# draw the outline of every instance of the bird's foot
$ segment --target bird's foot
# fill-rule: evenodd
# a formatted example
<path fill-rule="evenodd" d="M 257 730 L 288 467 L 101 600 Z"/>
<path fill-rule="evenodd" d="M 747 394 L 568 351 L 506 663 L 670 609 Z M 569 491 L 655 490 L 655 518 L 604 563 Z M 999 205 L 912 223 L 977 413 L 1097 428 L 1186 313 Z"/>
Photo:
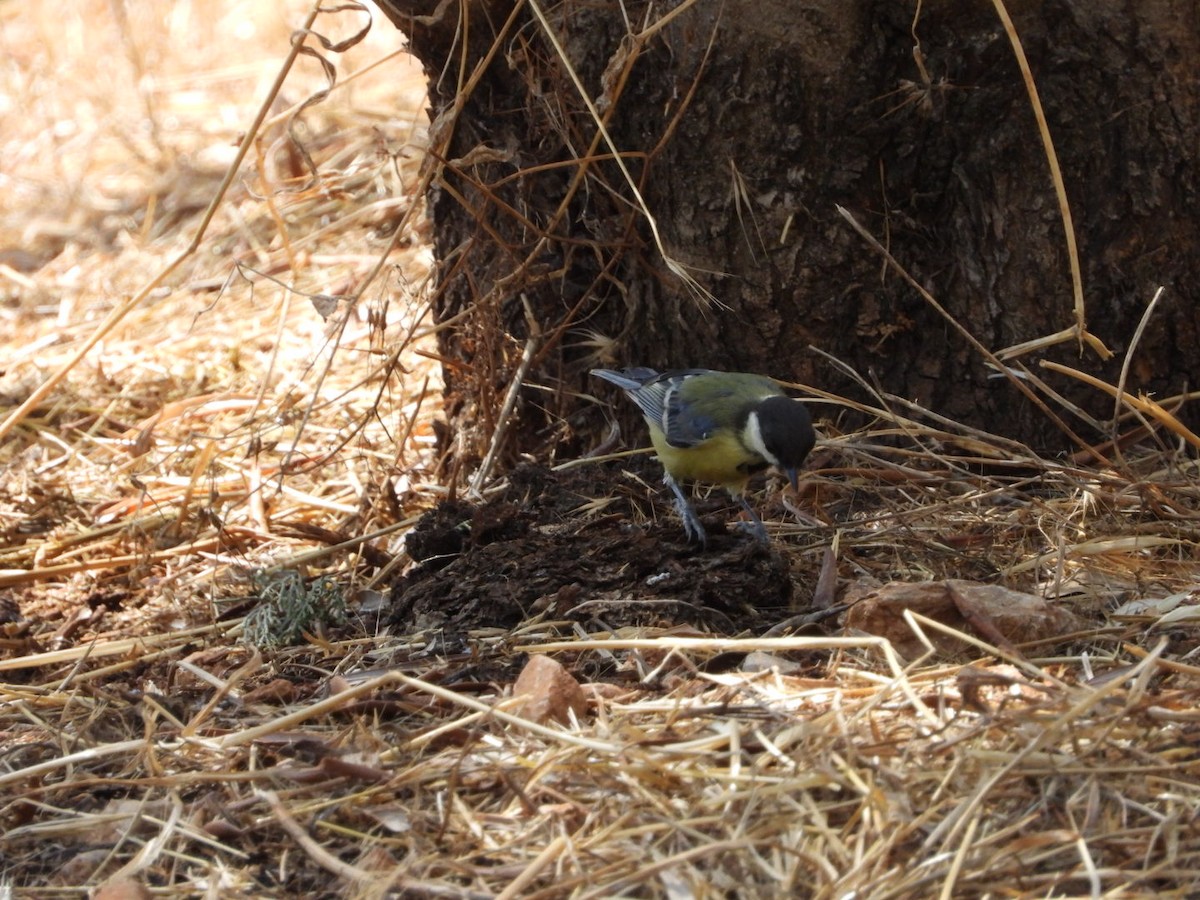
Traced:
<path fill-rule="evenodd" d="M 690 541 L 698 543 L 702 546 L 707 546 L 707 534 L 694 510 L 688 505 L 681 505 L 677 503 L 676 507 L 681 519 L 685 533 Z"/>
<path fill-rule="evenodd" d="M 673 492 L 676 511 L 681 519 L 685 533 L 690 541 L 706 546 L 707 542 L 706 532 L 697 515 L 678 484 L 670 475 L 665 474 L 663 481 Z"/>
<path fill-rule="evenodd" d="M 755 511 L 743 497 L 738 497 L 742 506 L 748 514 L 750 518 L 749 522 L 741 521 L 737 523 L 737 528 L 750 532 L 760 544 L 766 546 L 770 543 L 768 534 L 764 524 L 761 519 Z"/>
<path fill-rule="evenodd" d="M 750 521 L 740 520 L 734 524 L 735 529 L 753 538 L 760 544 L 768 547 L 770 543 L 769 536 L 762 521 Z"/>

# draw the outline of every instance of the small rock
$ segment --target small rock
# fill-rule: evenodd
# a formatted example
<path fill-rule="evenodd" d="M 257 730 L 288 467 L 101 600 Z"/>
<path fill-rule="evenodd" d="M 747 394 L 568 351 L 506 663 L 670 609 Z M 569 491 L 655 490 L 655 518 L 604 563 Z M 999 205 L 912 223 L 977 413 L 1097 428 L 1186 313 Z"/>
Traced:
<path fill-rule="evenodd" d="M 1075 631 L 1082 627 L 1080 620 L 1068 610 L 1043 598 L 1003 587 L 958 580 L 934 582 L 851 585 L 843 600 L 853 604 L 845 616 L 845 625 L 850 629 L 887 638 L 902 657 L 912 660 L 925 652 L 925 647 L 905 620 L 903 614 L 907 609 L 958 630 L 975 634 L 990 642 L 998 639 L 1017 644 Z M 972 652 L 963 642 L 934 629 L 925 629 L 925 634 L 939 651 L 945 653 Z"/>
<path fill-rule="evenodd" d="M 570 723 L 572 710 L 576 717 L 583 717 L 587 704 L 586 694 L 580 684 L 561 664 L 545 655 L 532 656 L 514 684 L 513 693 L 515 698 L 525 698 L 512 709 L 515 714 L 541 725 L 551 720 L 566 724 Z"/>

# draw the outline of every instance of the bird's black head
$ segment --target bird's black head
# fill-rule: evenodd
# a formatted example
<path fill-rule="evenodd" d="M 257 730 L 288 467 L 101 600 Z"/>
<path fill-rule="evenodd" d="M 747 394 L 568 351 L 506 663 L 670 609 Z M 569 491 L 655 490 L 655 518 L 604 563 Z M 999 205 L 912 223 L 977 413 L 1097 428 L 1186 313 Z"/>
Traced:
<path fill-rule="evenodd" d="M 816 437 L 808 411 L 800 401 L 782 395 L 769 398 L 761 402 L 754 411 L 757 417 L 762 444 L 770 455 L 769 461 L 785 472 L 794 483 L 796 478 L 795 474 L 815 444 Z"/>

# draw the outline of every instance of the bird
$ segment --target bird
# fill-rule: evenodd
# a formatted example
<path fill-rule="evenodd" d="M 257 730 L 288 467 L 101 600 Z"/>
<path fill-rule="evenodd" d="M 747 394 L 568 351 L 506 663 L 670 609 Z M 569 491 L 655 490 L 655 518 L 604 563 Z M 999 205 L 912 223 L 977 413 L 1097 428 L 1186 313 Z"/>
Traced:
<path fill-rule="evenodd" d="M 590 374 L 620 387 L 637 405 L 649 426 L 651 441 L 664 468 L 663 482 L 672 490 L 687 539 L 706 544 L 706 532 L 679 484 L 680 480 L 722 485 L 750 514 L 754 534 L 763 544 L 768 542 L 765 526 L 742 494 L 750 475 L 772 466 L 782 471 L 795 489 L 798 484 L 798 470 L 815 444 L 816 437 L 809 412 L 801 401 L 788 397 L 777 382 L 763 375 L 695 368 L 659 372 L 651 368 L 639 367 L 620 370 L 592 369 Z"/>

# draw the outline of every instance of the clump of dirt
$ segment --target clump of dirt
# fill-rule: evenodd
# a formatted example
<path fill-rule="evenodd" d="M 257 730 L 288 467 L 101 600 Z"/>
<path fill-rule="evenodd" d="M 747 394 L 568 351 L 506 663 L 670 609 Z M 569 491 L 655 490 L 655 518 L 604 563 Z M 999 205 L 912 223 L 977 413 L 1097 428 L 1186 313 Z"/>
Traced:
<path fill-rule="evenodd" d="M 632 625 L 689 625 L 726 634 L 762 631 L 788 614 L 793 589 L 788 560 L 775 546 L 762 546 L 750 535 L 706 521 L 709 532 L 707 546 L 688 544 L 674 515 L 664 515 L 658 523 L 642 523 L 627 496 L 629 481 L 616 471 L 599 465 L 561 473 L 528 464 L 512 472 L 506 491 L 478 506 L 461 501 L 446 502 L 425 515 L 407 539 L 408 552 L 419 564 L 393 586 L 390 624 L 401 629 L 511 628 L 539 614 L 551 619 L 570 619 L 609 629 Z M 616 498 L 598 515 L 580 511 L 598 497 Z"/>

